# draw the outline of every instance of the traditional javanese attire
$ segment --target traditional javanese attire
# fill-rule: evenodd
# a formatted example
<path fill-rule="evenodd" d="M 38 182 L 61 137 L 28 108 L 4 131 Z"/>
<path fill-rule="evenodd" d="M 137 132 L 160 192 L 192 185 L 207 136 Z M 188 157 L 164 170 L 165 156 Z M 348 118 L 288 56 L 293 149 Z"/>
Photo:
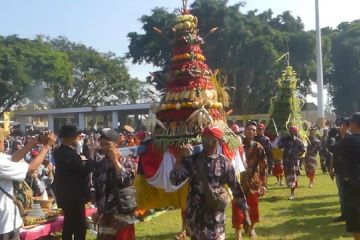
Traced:
<path fill-rule="evenodd" d="M 192 239 L 198 240 L 202 239 L 213 240 L 221 240 L 225 239 L 225 211 L 214 211 L 206 208 L 205 203 L 206 199 L 205 198 L 202 182 L 199 175 L 198 165 L 196 161 L 200 154 L 198 154 L 183 160 L 181 168 L 177 170 L 173 170 L 170 175 L 170 180 L 173 185 L 179 185 L 187 178 L 189 178 L 189 191 L 186 210 L 186 221 L 187 229 Z M 230 160 L 222 155 L 214 154 L 206 158 L 204 167 L 207 174 L 209 186 L 213 189 L 224 187 L 226 183 L 231 190 L 235 201 L 239 208 L 245 209 L 246 205 L 246 200 L 239 183 L 236 178 L 234 168 Z"/>
<path fill-rule="evenodd" d="M 282 177 L 284 176 L 283 161 L 283 156 L 282 151 L 279 147 L 278 149 L 278 143 L 280 139 L 278 136 L 271 144 L 273 149 L 273 168 L 272 173 L 274 177 Z"/>
<path fill-rule="evenodd" d="M 329 142 L 329 137 L 327 136 L 323 136 L 321 140 L 321 148 L 319 152 L 320 158 L 320 162 L 321 168 L 324 174 L 328 170 L 330 163 L 331 157 L 332 157 L 330 152 L 328 148 Z"/>
<path fill-rule="evenodd" d="M 261 187 L 266 186 L 266 178 L 267 164 L 265 151 L 261 144 L 257 142 L 246 139 L 244 141 L 244 147 L 246 158 L 247 166 L 246 171 L 241 174 L 241 185 L 246 197 L 247 203 L 249 207 L 249 213 L 250 219 L 252 223 L 259 223 L 259 191 Z M 232 220 L 233 228 L 242 228 L 244 221 L 244 212 L 233 204 L 233 218 Z"/>
<path fill-rule="evenodd" d="M 290 136 L 286 136 L 279 140 L 278 146 L 283 149 L 284 153 L 283 159 L 283 163 L 286 181 L 288 187 L 291 188 L 297 187 L 298 180 L 297 177 L 299 174 L 299 164 L 301 156 L 304 154 L 305 150 L 305 146 L 301 139 L 297 137 L 293 138 Z"/>
<path fill-rule="evenodd" d="M 315 170 L 317 167 L 317 161 L 316 156 L 319 151 L 321 148 L 321 143 L 319 139 L 314 136 L 315 137 L 309 137 L 309 139 L 306 153 L 305 158 L 305 165 L 306 173 L 307 177 L 311 180 L 314 180 L 315 178 Z"/>
<path fill-rule="evenodd" d="M 106 155 L 103 159 L 97 162 L 97 166 L 93 174 L 93 181 L 95 185 L 97 213 L 99 217 L 98 222 L 99 227 L 97 239 L 104 240 L 118 240 L 122 239 L 131 240 L 135 240 L 135 233 L 134 224 L 136 220 L 134 213 L 135 209 L 131 209 L 131 207 L 126 206 L 128 200 L 135 200 L 135 193 L 133 190 L 133 183 L 137 169 L 137 164 L 134 162 L 132 157 L 121 158 L 120 162 L 122 166 L 120 173 L 117 173 L 112 161 Z"/>
<path fill-rule="evenodd" d="M 272 148 L 270 138 L 264 135 L 260 136 L 256 136 L 255 138 L 255 141 L 260 143 L 264 149 L 265 150 L 267 165 L 268 163 L 268 173 L 271 174 L 272 169 L 273 165 L 273 161 Z"/>
<path fill-rule="evenodd" d="M 276 177 L 280 177 L 284 176 L 284 172 L 282 160 L 274 159 L 273 172 L 273 176 Z"/>
<path fill-rule="evenodd" d="M 203 152 L 184 159 L 181 164 L 180 168 L 172 170 L 170 174 L 170 183 L 176 186 L 181 184 L 189 177 L 189 190 L 186 209 L 186 227 L 192 240 L 225 240 L 225 210 L 212 210 L 206 207 L 206 200 L 204 188 L 204 182 L 201 176 L 200 167 L 205 169 L 205 176 L 209 185 L 213 192 L 217 192 L 222 189 L 227 185 L 231 190 L 237 206 L 245 211 L 247 208 L 246 200 L 239 182 L 236 177 L 235 170 L 230 160 L 222 154 L 213 154 L 208 156 Z M 212 136 L 221 141 L 223 133 L 218 127 L 209 127 L 204 130 L 202 136 Z M 201 167 L 199 161 L 200 158 L 204 159 Z"/>

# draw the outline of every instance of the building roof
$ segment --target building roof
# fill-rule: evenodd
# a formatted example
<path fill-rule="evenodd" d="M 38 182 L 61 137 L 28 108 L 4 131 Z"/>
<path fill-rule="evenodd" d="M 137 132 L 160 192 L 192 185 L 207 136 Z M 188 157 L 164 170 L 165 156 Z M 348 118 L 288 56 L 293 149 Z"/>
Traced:
<path fill-rule="evenodd" d="M 39 115 L 59 114 L 78 113 L 102 112 L 121 111 L 141 111 L 148 112 L 150 108 L 150 104 L 148 103 L 144 103 L 140 104 L 129 104 L 110 106 L 95 106 L 89 107 L 67 108 L 50 109 L 38 110 L 25 110 L 15 111 L 15 115 L 18 116 Z"/>
<path fill-rule="evenodd" d="M 302 109 L 302 111 L 313 111 L 311 110 L 317 111 L 318 108 L 316 104 L 311 102 L 306 102 L 308 103 L 305 103 Z"/>

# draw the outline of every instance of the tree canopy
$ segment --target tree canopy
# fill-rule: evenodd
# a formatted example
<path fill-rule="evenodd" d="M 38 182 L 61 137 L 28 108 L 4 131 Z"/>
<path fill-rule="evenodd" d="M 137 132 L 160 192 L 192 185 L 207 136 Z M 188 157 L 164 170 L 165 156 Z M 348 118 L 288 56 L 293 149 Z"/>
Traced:
<path fill-rule="evenodd" d="M 28 98 L 36 101 L 42 98 L 48 91 L 47 85 L 56 82 L 63 85 L 69 85 L 71 82 L 71 67 L 68 61 L 67 55 L 59 51 L 55 51 L 50 45 L 39 38 L 32 40 L 20 38 L 16 36 L 0 37 L 0 87 L 1 91 L 0 98 L 0 111 L 5 111 L 10 109 L 14 105 L 18 103 L 25 98 Z"/>
<path fill-rule="evenodd" d="M 331 93 L 333 97 L 333 103 L 337 114 L 342 115 L 348 115 L 360 110 L 360 96 L 357 91 L 360 87 L 360 19 L 351 23 L 347 22 L 341 23 L 336 30 L 329 32 L 332 39 L 331 61 L 333 65 L 330 75 Z"/>
<path fill-rule="evenodd" d="M 140 80 L 131 78 L 125 65 L 124 59 L 119 57 L 112 53 L 100 53 L 93 49 L 82 44 L 72 42 L 63 37 L 54 39 L 48 39 L 49 43 L 57 50 L 65 53 L 67 56 L 72 68 L 72 85 L 66 85 L 56 82 L 52 82 L 48 85 L 52 92 L 49 102 L 50 106 L 63 108 L 70 107 L 90 106 L 110 104 L 117 104 L 127 102 L 135 103 L 139 96 Z"/>
<path fill-rule="evenodd" d="M 271 10 L 260 13 L 253 11 L 242 13 L 241 8 L 243 4 L 228 5 L 227 1 L 213 0 L 195 0 L 191 6 L 191 11 L 199 20 L 199 30 L 201 35 L 205 37 L 206 42 L 203 48 L 209 66 L 214 69 L 221 69 L 222 74 L 227 77 L 229 86 L 234 89 L 231 93 L 234 112 L 242 114 L 267 112 L 269 108 L 269 101 L 275 92 L 276 80 L 280 74 L 284 64 L 276 62 L 279 57 L 289 51 L 291 56 L 290 61 L 298 73 L 300 89 L 304 95 L 310 92 L 310 79 L 315 79 L 315 35 L 311 32 L 305 32 L 300 18 L 294 18 L 289 11 L 274 17 Z M 130 41 L 128 57 L 132 59 L 133 63 L 150 63 L 158 67 L 162 67 L 164 71 L 155 72 L 149 80 L 155 83 L 160 91 L 163 87 L 163 83 L 169 62 L 172 34 L 171 27 L 176 15 L 162 8 L 155 8 L 150 15 L 143 15 L 140 20 L 143 25 L 144 34 L 132 32 L 128 34 Z M 162 37 L 153 31 L 154 26 L 162 31 Z M 217 26 L 219 30 L 208 36 L 209 31 Z M 325 44 L 324 49 L 330 46 Z"/>
<path fill-rule="evenodd" d="M 170 28 L 174 25 L 176 13 L 162 8 L 154 8 L 151 13 L 140 18 L 143 31 L 129 33 L 129 51 L 124 58 L 111 53 L 103 53 L 83 44 L 72 42 L 64 37 L 53 38 L 39 37 L 32 39 L 21 38 L 17 36 L 0 36 L 0 112 L 5 111 L 27 99 L 53 107 L 72 107 L 88 105 L 99 105 L 135 102 L 141 98 L 149 98 L 149 85 L 130 76 L 124 62 L 129 59 L 136 64 L 148 63 L 163 70 L 152 73 L 146 81 L 161 91 L 165 86 L 173 44 L 174 31 Z M 269 109 L 269 104 L 276 91 L 276 81 L 282 70 L 286 65 L 285 61 L 277 61 L 285 52 L 290 52 L 290 64 L 297 73 L 299 94 L 305 95 L 311 93 L 310 82 L 316 80 L 315 47 L 315 31 L 304 31 L 304 25 L 299 17 L 295 17 L 288 10 L 276 16 L 270 9 L 263 12 L 255 10 L 246 12 L 242 10 L 244 3 L 230 5 L 227 0 L 195 0 L 191 6 L 191 12 L 199 19 L 199 34 L 205 38 L 205 44 L 202 48 L 208 65 L 213 69 L 218 69 L 227 82 L 232 100 L 232 108 L 236 114 L 266 113 Z M 360 20 L 341 23 L 336 29 L 322 28 L 324 69 L 324 81 L 330 88 L 333 106 L 339 115 L 347 115 L 359 110 L 360 96 L 353 90 L 359 88 L 360 62 Z"/>
<path fill-rule="evenodd" d="M 39 36 L 35 39 L 29 39 L 21 38 L 14 36 L 0 37 L 0 112 L 9 110 L 13 105 L 18 105 L 25 99 L 29 99 L 34 103 L 38 103 L 50 107 L 61 108 L 126 103 L 135 103 L 139 98 L 139 93 L 143 83 L 129 75 L 124 58 L 119 57 L 112 53 L 101 53 L 90 47 L 77 43 L 72 42 L 63 37 L 52 39 Z"/>

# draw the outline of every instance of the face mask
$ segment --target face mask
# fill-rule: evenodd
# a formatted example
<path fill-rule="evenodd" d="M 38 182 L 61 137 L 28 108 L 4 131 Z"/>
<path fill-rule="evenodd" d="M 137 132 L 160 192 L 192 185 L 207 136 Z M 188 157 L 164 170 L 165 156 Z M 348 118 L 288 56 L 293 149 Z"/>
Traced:
<path fill-rule="evenodd" d="M 82 152 L 83 144 L 79 141 L 77 141 L 76 144 L 76 150 L 78 154 L 82 154 Z"/>

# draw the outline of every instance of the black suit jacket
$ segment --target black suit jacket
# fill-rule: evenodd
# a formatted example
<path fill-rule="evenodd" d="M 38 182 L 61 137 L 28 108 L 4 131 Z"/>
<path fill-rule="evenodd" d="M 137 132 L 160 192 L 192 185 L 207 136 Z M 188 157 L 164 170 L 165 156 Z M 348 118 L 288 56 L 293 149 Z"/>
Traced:
<path fill-rule="evenodd" d="M 56 165 L 54 183 L 55 191 L 57 202 L 60 207 L 66 207 L 77 206 L 86 203 L 90 197 L 88 181 L 88 175 L 93 170 L 94 162 L 90 160 L 86 161 L 82 160 L 79 154 L 77 154 L 76 150 L 66 145 L 62 145 L 54 151 L 55 167 Z"/>

